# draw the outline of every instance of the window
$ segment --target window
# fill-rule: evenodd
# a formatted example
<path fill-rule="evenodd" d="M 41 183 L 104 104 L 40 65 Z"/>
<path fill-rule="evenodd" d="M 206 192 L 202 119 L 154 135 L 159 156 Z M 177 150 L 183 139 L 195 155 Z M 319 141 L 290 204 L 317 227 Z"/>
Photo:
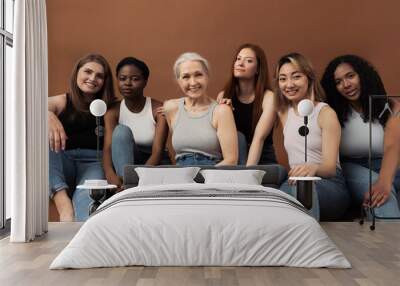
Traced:
<path fill-rule="evenodd" d="M 14 0 L 5 0 L 5 11 L 4 15 L 5 21 L 5 25 L 2 27 L 5 27 L 5 30 L 12 34 L 13 33 L 14 7 Z"/>
<path fill-rule="evenodd" d="M 10 208 L 11 204 L 10 199 L 10 194 L 4 189 L 4 176 L 5 168 L 4 157 L 5 153 L 4 146 L 5 138 L 4 134 L 5 128 L 5 98 L 10 94 L 12 86 L 11 85 L 11 73 L 13 62 L 12 47 L 13 49 L 13 32 L 14 10 L 14 4 L 15 0 L 0 0 L 0 228 L 4 228 L 7 220 L 11 217 L 11 212 Z"/>

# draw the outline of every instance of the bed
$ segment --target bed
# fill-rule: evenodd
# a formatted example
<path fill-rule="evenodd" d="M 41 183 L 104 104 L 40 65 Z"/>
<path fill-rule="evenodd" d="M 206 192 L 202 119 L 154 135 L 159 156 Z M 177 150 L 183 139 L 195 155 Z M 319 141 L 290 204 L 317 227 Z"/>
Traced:
<path fill-rule="evenodd" d="M 231 174 L 230 182 L 218 182 L 220 173 L 216 172 L 211 176 L 203 172 L 215 167 L 204 167 L 201 174 L 194 175 L 195 181 L 182 183 L 167 180 L 170 176 L 164 177 L 162 183 L 158 182 L 154 174 L 150 174 L 147 179 L 152 182 L 141 186 L 136 166 L 128 166 L 125 171 L 124 181 L 130 188 L 115 195 L 103 203 L 81 228 L 74 238 L 50 265 L 50 269 L 109 267 L 136 265 L 153 266 L 277 266 L 351 268 L 350 264 L 341 252 L 322 229 L 317 221 L 312 218 L 298 201 L 274 188 L 265 186 L 283 180 L 285 175 L 281 168 L 276 166 L 259 166 L 251 168 L 233 168 L 239 172 Z M 258 180 L 261 184 L 254 184 L 243 179 L 248 169 L 266 171 Z M 199 183 L 206 174 L 207 175 L 204 183 Z"/>

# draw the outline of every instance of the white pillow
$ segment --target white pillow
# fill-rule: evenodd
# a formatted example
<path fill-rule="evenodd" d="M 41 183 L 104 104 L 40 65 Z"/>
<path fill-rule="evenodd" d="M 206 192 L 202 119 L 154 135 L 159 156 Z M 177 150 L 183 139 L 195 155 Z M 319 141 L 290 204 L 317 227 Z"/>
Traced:
<path fill-rule="evenodd" d="M 257 185 L 261 185 L 264 176 L 266 172 L 262 170 L 223 170 L 212 169 L 208 170 L 203 170 L 199 172 L 204 176 L 205 183 L 231 183 L 242 184 Z"/>
<path fill-rule="evenodd" d="M 134 169 L 138 175 L 139 179 L 138 186 L 158 185 L 173 184 L 195 183 L 194 179 L 201 168 L 197 167 L 193 167 L 173 168 L 154 168 L 138 167 Z"/>

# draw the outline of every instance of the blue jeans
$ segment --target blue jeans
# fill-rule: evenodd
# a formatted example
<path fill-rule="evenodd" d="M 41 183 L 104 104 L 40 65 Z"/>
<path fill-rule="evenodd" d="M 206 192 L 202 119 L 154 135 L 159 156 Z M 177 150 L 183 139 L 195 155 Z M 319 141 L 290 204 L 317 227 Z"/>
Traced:
<path fill-rule="evenodd" d="M 75 217 L 77 221 L 84 221 L 88 218 L 89 212 L 89 206 L 92 202 L 92 200 L 89 196 L 89 189 L 75 189 L 76 186 L 83 184 L 85 180 L 90 179 L 105 179 L 105 178 L 101 162 L 97 161 L 96 150 L 86 149 L 73 149 L 71 150 L 61 151 L 57 153 L 49 150 L 49 181 L 50 197 L 53 197 L 56 192 L 65 189 L 69 191 L 69 195 L 72 196 L 72 201 L 75 213 Z"/>
<path fill-rule="evenodd" d="M 139 151 L 134 139 L 134 136 L 130 128 L 124 125 L 117 125 L 114 129 L 112 136 L 112 149 L 111 147 L 112 155 L 112 159 L 114 168 L 118 176 L 123 176 L 124 170 L 125 165 L 144 164 L 151 155 L 143 152 Z"/>
<path fill-rule="evenodd" d="M 114 168 L 118 176 L 123 176 L 125 166 L 134 164 L 139 165 L 145 164 L 151 155 L 151 150 L 146 151 L 140 150 L 136 144 L 134 139 L 134 135 L 129 127 L 122 125 L 117 125 L 113 131 L 112 140 L 112 159 Z M 170 164 L 170 161 L 166 152 L 164 152 L 160 164 Z"/>
<path fill-rule="evenodd" d="M 342 166 L 347 185 L 354 202 L 357 206 L 361 206 L 364 199 L 364 194 L 369 191 L 369 169 L 368 158 L 356 159 L 342 158 Z M 400 213 L 397 194 L 398 195 L 400 188 L 400 169 L 398 169 L 395 175 L 395 180 L 394 178 L 391 194 L 387 201 L 381 206 L 374 209 L 375 213 L 378 217 L 400 217 Z M 378 179 L 382 160 L 380 157 L 372 160 L 371 168 L 372 172 L 372 184 Z"/>
<path fill-rule="evenodd" d="M 248 153 L 248 146 L 247 141 L 245 136 L 242 132 L 238 131 L 237 130 L 238 140 L 238 165 L 246 165 Z"/>
<path fill-rule="evenodd" d="M 327 178 L 323 178 L 320 180 L 314 182 L 313 195 L 313 204 L 309 214 L 318 220 L 336 220 L 342 218 L 350 205 L 350 196 L 347 190 L 344 178 L 341 170 L 337 168 L 335 177 Z M 288 181 L 286 181 L 281 185 L 280 190 L 295 197 L 296 197 L 296 186 L 289 186 Z"/>
<path fill-rule="evenodd" d="M 176 160 L 176 164 L 182 166 L 202 165 L 214 165 L 218 163 L 218 161 L 216 158 L 212 158 L 208 156 L 198 153 L 188 153 L 190 154 L 186 154 L 179 156 Z"/>

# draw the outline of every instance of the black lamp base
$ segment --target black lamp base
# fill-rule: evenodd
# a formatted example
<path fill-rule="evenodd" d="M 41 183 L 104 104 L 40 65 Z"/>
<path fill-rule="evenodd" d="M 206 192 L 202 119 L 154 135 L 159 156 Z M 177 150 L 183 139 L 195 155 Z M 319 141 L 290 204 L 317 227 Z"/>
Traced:
<path fill-rule="evenodd" d="M 309 210 L 312 208 L 313 182 L 312 180 L 297 180 L 296 185 L 297 196 L 297 200 L 301 202 L 304 206 L 305 208 Z"/>
<path fill-rule="evenodd" d="M 91 189 L 89 190 L 89 194 L 90 198 L 94 201 L 89 205 L 89 215 L 90 215 L 96 211 L 97 209 L 103 202 L 114 194 L 115 194 L 115 188 L 105 188 L 103 189 Z"/>

